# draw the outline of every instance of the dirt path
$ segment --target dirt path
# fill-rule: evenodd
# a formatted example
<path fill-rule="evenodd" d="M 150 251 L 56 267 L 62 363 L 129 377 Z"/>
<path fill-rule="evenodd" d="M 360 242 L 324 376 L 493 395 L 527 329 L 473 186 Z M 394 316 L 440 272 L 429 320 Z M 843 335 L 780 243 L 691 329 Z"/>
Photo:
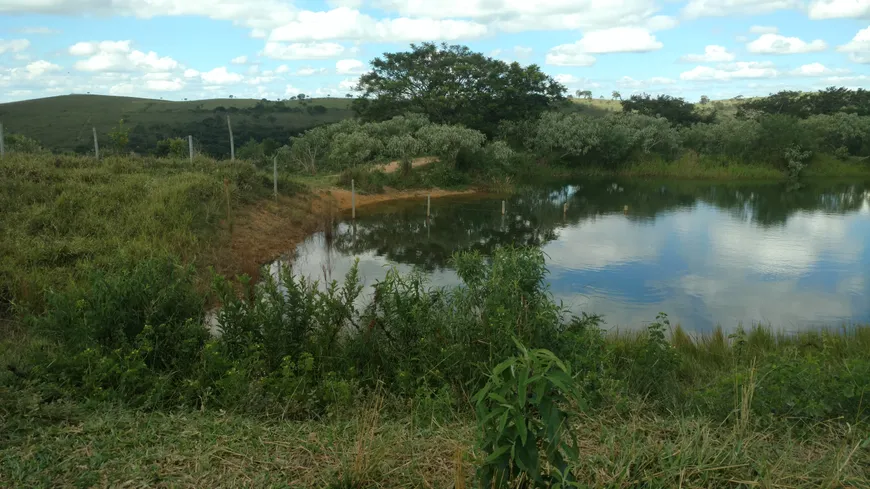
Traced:
<path fill-rule="evenodd" d="M 216 270 L 225 275 L 232 276 L 244 273 L 255 279 L 259 278 L 260 267 L 291 251 L 309 235 L 323 229 L 330 220 L 330 216 L 337 216 L 351 208 L 351 193 L 343 189 L 332 188 L 309 194 L 301 194 L 291 197 L 281 197 L 278 201 L 266 200 L 240 210 L 234 217 L 232 230 L 227 229 L 215 257 Z M 440 189 L 405 191 L 388 190 L 384 193 L 371 195 L 357 195 L 357 208 L 378 203 L 406 199 L 424 199 L 428 194 L 434 198 L 458 195 L 471 195 L 475 191 L 449 191 Z"/>
<path fill-rule="evenodd" d="M 425 157 L 420 157 L 412 159 L 412 168 L 416 168 L 428 165 L 434 162 L 438 161 L 438 158 L 433 156 L 429 156 Z M 391 173 L 395 172 L 399 170 L 401 166 L 401 161 L 394 161 L 385 165 L 381 169 L 386 173 Z"/>

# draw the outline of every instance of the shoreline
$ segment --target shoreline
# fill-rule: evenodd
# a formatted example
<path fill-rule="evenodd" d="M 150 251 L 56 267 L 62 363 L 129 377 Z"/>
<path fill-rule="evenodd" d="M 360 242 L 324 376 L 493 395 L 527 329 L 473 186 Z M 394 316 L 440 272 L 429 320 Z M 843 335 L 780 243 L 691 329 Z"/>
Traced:
<path fill-rule="evenodd" d="M 328 221 L 350 211 L 352 206 L 351 192 L 336 186 L 287 197 L 281 197 L 277 200 L 269 199 L 244 207 L 235 218 L 231 229 L 226 230 L 227 235 L 222 239 L 214 258 L 216 272 L 227 275 L 247 274 L 257 281 L 263 266 L 294 250 L 296 246 L 312 234 L 322 230 Z M 457 196 L 482 195 L 486 193 L 475 189 L 463 190 L 447 190 L 435 188 L 398 191 L 391 188 L 380 194 L 356 194 L 356 209 L 383 203 L 415 199 L 424 199 L 430 195 L 433 199 Z"/>

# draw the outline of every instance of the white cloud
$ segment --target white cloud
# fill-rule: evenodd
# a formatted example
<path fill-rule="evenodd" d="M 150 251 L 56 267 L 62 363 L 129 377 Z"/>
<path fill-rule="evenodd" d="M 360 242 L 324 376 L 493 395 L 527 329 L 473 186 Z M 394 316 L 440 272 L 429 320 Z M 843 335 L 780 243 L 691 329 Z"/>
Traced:
<path fill-rule="evenodd" d="M 673 29 L 679 25 L 679 21 L 675 17 L 663 15 L 659 15 L 649 18 L 645 23 L 645 27 L 651 31 L 657 31 Z"/>
<path fill-rule="evenodd" d="M 859 31 L 850 42 L 837 48 L 838 51 L 848 53 L 852 61 L 859 63 L 870 63 L 870 27 L 868 27 Z"/>
<path fill-rule="evenodd" d="M 413 18 L 375 19 L 356 10 L 345 7 L 340 7 L 332 10 L 320 12 L 306 11 L 298 12 L 294 20 L 272 30 L 268 41 L 282 41 L 286 42 L 341 40 L 397 42 L 453 40 L 478 38 L 488 33 L 487 26 L 475 22 L 459 20 L 443 20 L 424 18 Z"/>
<path fill-rule="evenodd" d="M 773 26 L 754 25 L 750 27 L 749 32 L 753 34 L 775 34 L 779 32 L 779 28 Z"/>
<path fill-rule="evenodd" d="M 183 74 L 185 78 L 195 78 L 200 76 L 200 72 L 194 69 L 186 69 Z"/>
<path fill-rule="evenodd" d="M 302 67 L 295 72 L 295 75 L 299 76 L 303 76 L 322 75 L 327 73 L 327 70 L 324 68 Z"/>
<path fill-rule="evenodd" d="M 68 49 L 69 54 L 76 56 L 88 56 L 96 54 L 99 52 L 106 53 L 125 53 L 131 51 L 131 41 L 125 40 L 123 41 L 81 42 L 75 44 Z"/>
<path fill-rule="evenodd" d="M 796 37 L 788 37 L 777 34 L 763 34 L 757 39 L 747 44 L 748 51 L 755 54 L 772 54 L 776 55 L 795 54 L 824 51 L 827 47 L 825 42 L 821 40 L 814 40 L 810 42 L 806 42 Z"/>
<path fill-rule="evenodd" d="M 590 66 L 595 63 L 595 58 L 591 54 L 619 53 L 632 52 L 646 52 L 661 49 L 662 45 L 647 29 L 636 27 L 617 27 L 609 29 L 588 32 L 578 41 L 572 44 L 559 45 L 551 49 L 546 56 L 546 63 L 550 65 L 565 66 Z"/>
<path fill-rule="evenodd" d="M 688 71 L 681 73 L 680 79 L 687 81 L 727 81 L 737 79 L 773 78 L 779 75 L 779 73 L 770 62 L 737 62 L 735 63 L 725 64 L 715 68 L 704 66 L 698 66 Z"/>
<path fill-rule="evenodd" d="M 837 74 L 848 73 L 848 70 L 836 69 L 838 70 L 831 69 L 817 62 L 816 63 L 806 64 L 801 66 L 797 69 L 792 71 L 791 74 L 798 76 L 806 76 L 810 77 L 827 76 Z"/>
<path fill-rule="evenodd" d="M 568 87 L 598 88 L 601 86 L 599 83 L 593 82 L 587 78 L 579 77 L 569 74 L 559 74 L 554 76 L 554 79 L 558 82 Z"/>
<path fill-rule="evenodd" d="M 30 41 L 26 39 L 22 39 L 6 40 L 0 39 L 0 55 L 4 54 L 8 52 L 14 53 L 18 53 L 23 51 L 27 49 L 30 45 Z"/>
<path fill-rule="evenodd" d="M 560 66 L 591 66 L 596 62 L 596 57 L 586 54 L 576 43 L 570 44 L 560 45 L 553 48 L 548 52 L 545 59 L 545 63 L 549 65 Z"/>
<path fill-rule="evenodd" d="M 296 9 L 283 0 L 261 0 L 246 2 L 235 0 L 187 0 L 183 1 L 159 0 L 5 0 L 0 3 L 0 13 L 24 14 L 123 16 L 132 16 L 145 19 L 163 16 L 198 16 L 212 19 L 229 21 L 252 28 L 268 28 L 290 20 L 294 17 Z"/>
<path fill-rule="evenodd" d="M 810 5 L 808 9 L 809 18 L 814 19 L 853 18 L 870 18 L 870 2 L 863 0 L 814 0 Z"/>
<path fill-rule="evenodd" d="M 275 69 L 275 73 L 281 74 L 288 73 L 290 69 L 289 68 L 287 65 L 280 65 Z"/>
<path fill-rule="evenodd" d="M 248 57 L 243 55 L 232 59 L 231 62 L 232 64 L 243 65 L 248 63 Z"/>
<path fill-rule="evenodd" d="M 747 15 L 748 14 L 763 14 L 785 9 L 796 9 L 802 6 L 802 0 L 690 0 L 684 8 L 682 12 L 685 17 L 692 18 L 714 16 L 725 16 L 737 14 Z"/>
<path fill-rule="evenodd" d="M 336 73 L 342 75 L 361 74 L 366 72 L 365 63 L 355 59 L 345 59 L 343 60 L 339 60 L 336 64 Z"/>
<path fill-rule="evenodd" d="M 291 85 L 287 85 L 284 92 L 284 95 L 288 97 L 294 97 L 300 93 L 303 93 L 302 90 Z"/>
<path fill-rule="evenodd" d="M 861 88 L 865 88 L 866 90 L 867 83 L 870 83 L 870 75 L 853 75 L 851 76 L 832 76 L 823 79 L 825 86 L 835 85 L 839 86 L 844 85 L 848 88 L 854 89 Z"/>
<path fill-rule="evenodd" d="M 35 76 L 40 76 L 44 74 L 61 70 L 60 66 L 49 62 L 44 60 L 40 60 L 28 64 L 25 68 L 30 75 Z"/>
<path fill-rule="evenodd" d="M 121 96 L 132 95 L 136 92 L 136 88 L 133 84 L 129 83 L 124 83 L 120 84 L 114 85 L 109 89 L 109 94 Z"/>
<path fill-rule="evenodd" d="M 351 91 L 355 90 L 359 83 L 359 78 L 346 78 L 340 82 L 338 88 L 344 91 Z"/>
<path fill-rule="evenodd" d="M 73 56 L 87 56 L 87 59 L 76 62 L 74 66 L 78 71 L 95 72 L 165 72 L 174 70 L 181 66 L 177 61 L 169 57 L 161 57 L 152 51 L 147 53 L 136 50 L 132 50 L 130 41 L 78 42 L 67 50 Z"/>
<path fill-rule="evenodd" d="M 185 86 L 183 81 L 177 78 L 171 80 L 147 80 L 145 83 L 145 88 L 150 91 L 169 92 L 181 91 Z"/>
<path fill-rule="evenodd" d="M 276 42 L 267 42 L 262 53 L 264 56 L 275 59 L 286 60 L 327 59 L 341 56 L 345 51 L 344 46 L 336 43 L 300 43 L 284 44 Z"/>
<path fill-rule="evenodd" d="M 671 85 L 677 82 L 672 79 L 664 77 L 653 77 L 647 80 L 638 80 L 628 76 L 624 76 L 616 81 L 617 86 L 624 88 L 634 88 L 632 89 L 647 88 L 653 86 Z"/>
<path fill-rule="evenodd" d="M 736 55 L 729 53 L 725 47 L 716 45 L 707 45 L 704 54 L 692 54 L 686 55 L 681 58 L 682 61 L 698 63 L 714 63 L 734 61 Z"/>
<path fill-rule="evenodd" d="M 617 27 L 609 29 L 587 32 L 576 44 L 583 52 L 591 54 L 637 52 L 647 52 L 661 49 L 663 45 L 647 29 L 635 27 Z"/>
<path fill-rule="evenodd" d="M 441 0 L 433 2 L 418 0 L 379 0 L 376 4 L 384 10 L 397 11 L 400 15 L 435 19 L 458 18 L 469 18 L 487 25 L 494 31 L 519 32 L 534 30 L 597 30 L 623 26 L 645 26 L 655 31 L 673 27 L 675 21 L 656 14 L 661 9 L 656 0 L 551 0 L 533 1 L 511 0 Z"/>
<path fill-rule="evenodd" d="M 45 27 L 25 27 L 16 30 L 16 32 L 29 35 L 52 35 L 62 33 L 58 30 Z"/>
<path fill-rule="evenodd" d="M 529 47 L 519 46 L 515 46 L 513 49 L 515 56 L 519 58 L 525 58 L 530 57 L 533 52 L 533 48 Z"/>
<path fill-rule="evenodd" d="M 210 85 L 225 85 L 238 83 L 242 81 L 243 76 L 237 73 L 228 72 L 226 67 L 218 67 L 208 72 L 204 72 L 200 74 L 202 81 Z"/>

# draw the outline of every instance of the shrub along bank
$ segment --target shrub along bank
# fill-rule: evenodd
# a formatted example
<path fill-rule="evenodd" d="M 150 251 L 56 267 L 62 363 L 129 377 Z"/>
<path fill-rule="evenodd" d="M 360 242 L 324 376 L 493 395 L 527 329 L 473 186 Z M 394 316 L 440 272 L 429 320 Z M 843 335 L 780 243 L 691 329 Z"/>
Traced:
<path fill-rule="evenodd" d="M 870 174 L 870 117 L 844 113 L 813 115 L 803 119 L 785 115 L 765 114 L 745 118 L 723 117 L 715 121 L 678 125 L 662 117 L 629 112 L 593 117 L 574 112 L 546 112 L 536 120 L 521 122 L 502 122 L 497 139 L 488 139 L 480 132 L 458 126 L 431 124 L 421 115 L 400 116 L 384 122 L 366 123 L 347 121 L 314 129 L 294 139 L 284 161 L 290 170 L 310 172 L 342 172 L 341 182 L 348 186 L 352 178 L 363 190 L 376 191 L 385 186 L 401 188 L 412 187 L 470 185 L 497 186 L 502 183 L 544 173 L 648 175 L 687 177 L 788 177 L 796 179 L 803 175 Z M 413 173 L 410 166 L 412 157 L 439 156 L 439 164 Z M 389 175 L 374 168 L 372 164 L 400 160 L 403 170 Z"/>

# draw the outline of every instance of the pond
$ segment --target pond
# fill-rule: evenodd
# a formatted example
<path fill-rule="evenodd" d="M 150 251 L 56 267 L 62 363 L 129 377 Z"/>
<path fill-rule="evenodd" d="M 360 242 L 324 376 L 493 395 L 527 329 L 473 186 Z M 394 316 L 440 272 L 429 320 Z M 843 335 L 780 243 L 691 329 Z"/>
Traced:
<path fill-rule="evenodd" d="M 311 236 L 292 253 L 294 271 L 310 277 L 341 279 L 357 257 L 361 274 L 368 286 L 383 277 L 389 265 L 405 271 L 418 267 L 428 272 L 432 286 L 458 284 L 449 260 L 454 251 L 475 250 L 487 254 L 500 245 L 538 246 L 546 253 L 550 292 L 572 312 L 602 314 L 609 328 L 641 328 L 663 311 L 688 330 L 703 332 L 720 325 L 726 329 L 763 323 L 779 331 L 870 322 L 870 182 L 817 182 L 795 189 L 782 182 L 761 184 L 599 179 L 528 187 L 507 198 L 503 217 L 501 197 L 467 197 L 433 199 L 430 220 L 426 219 L 426 200 L 401 201 L 358 209 L 355 225 L 348 215 L 337 222 L 328 244 L 323 232 Z"/>

